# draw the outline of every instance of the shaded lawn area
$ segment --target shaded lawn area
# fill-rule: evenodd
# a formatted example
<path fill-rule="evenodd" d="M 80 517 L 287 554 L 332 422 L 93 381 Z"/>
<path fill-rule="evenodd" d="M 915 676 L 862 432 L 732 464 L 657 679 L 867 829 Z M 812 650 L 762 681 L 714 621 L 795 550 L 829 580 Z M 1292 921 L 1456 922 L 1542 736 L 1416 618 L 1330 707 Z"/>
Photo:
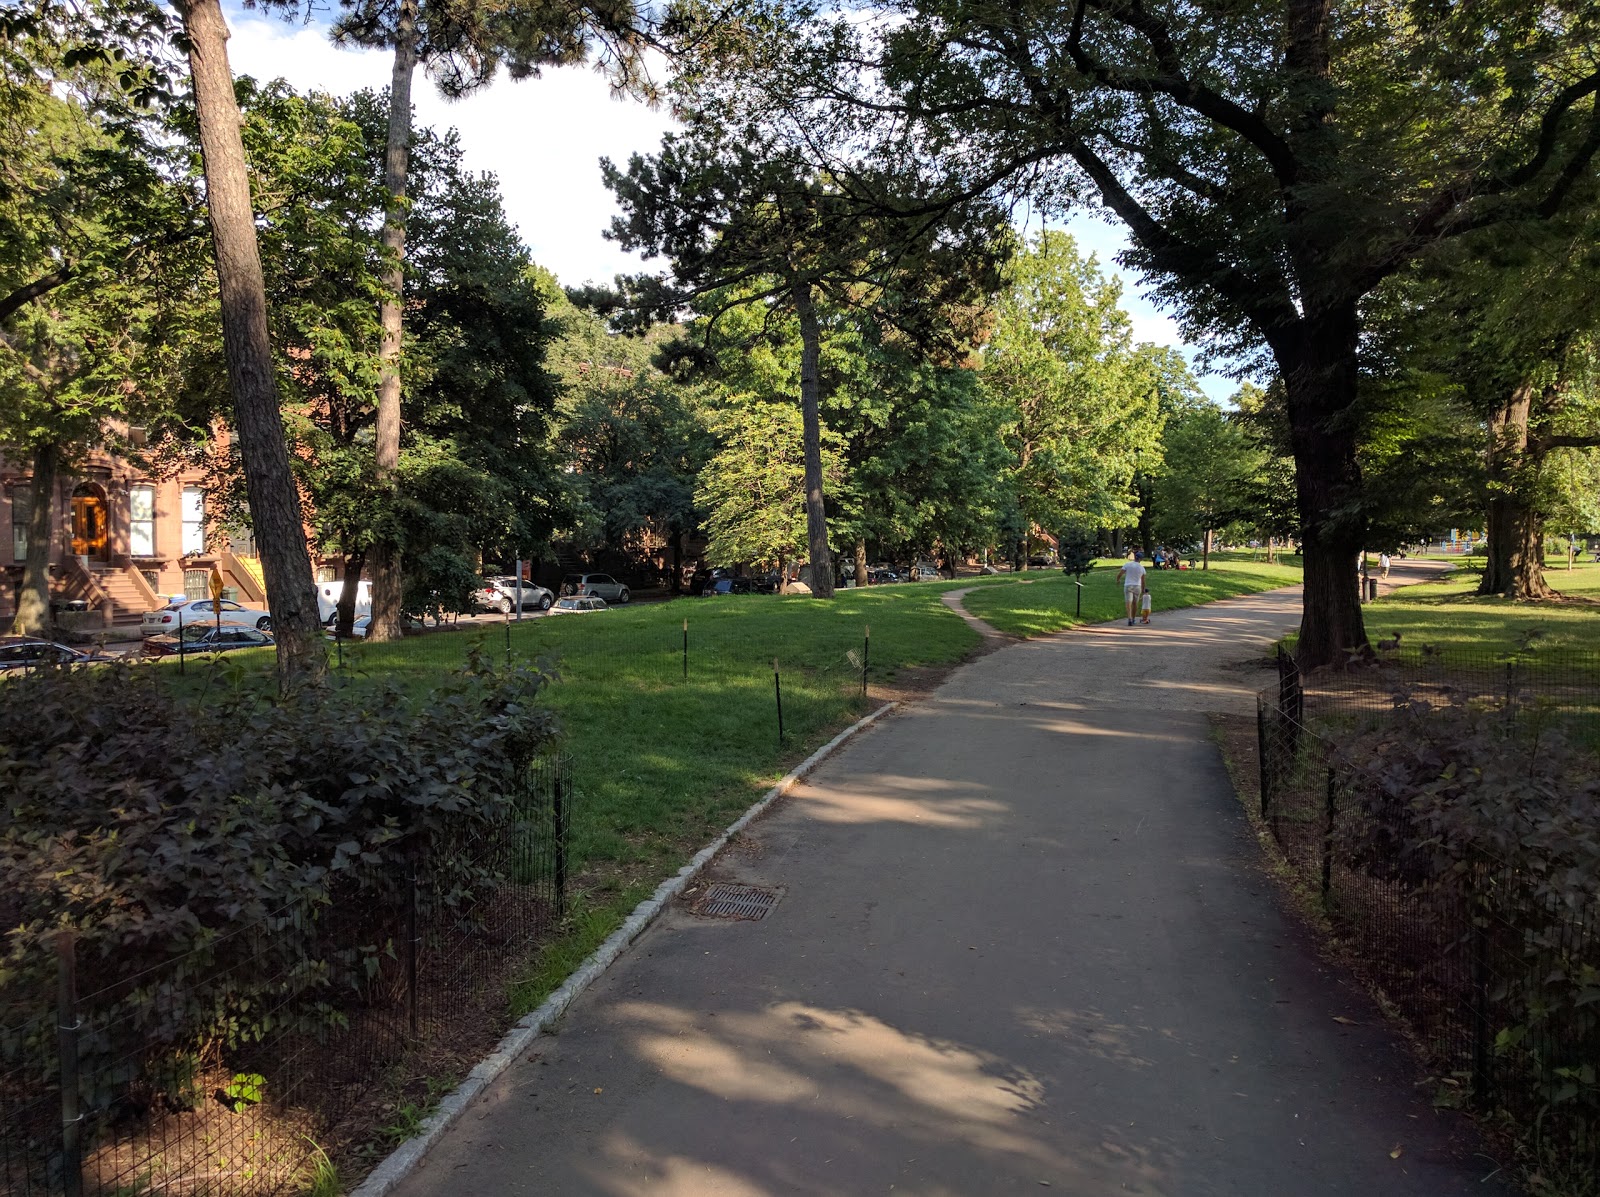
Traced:
<path fill-rule="evenodd" d="M 1535 662 L 1540 655 L 1574 651 L 1600 654 L 1600 565 L 1581 565 L 1569 572 L 1564 563 L 1546 568 L 1546 579 L 1564 598 L 1548 602 L 1520 602 L 1497 596 L 1474 595 L 1482 569 L 1460 568 L 1443 581 L 1402 588 L 1366 608 L 1366 629 L 1374 641 L 1400 632 L 1405 649 L 1432 647 L 1443 652 L 1503 659 L 1522 649 L 1528 633 L 1538 633 L 1531 643 Z"/>
<path fill-rule="evenodd" d="M 1017 585 L 985 588 L 962 599 L 965 609 L 1004 633 L 1022 637 L 1041 635 L 1077 625 L 1118 619 L 1124 615 L 1122 591 L 1115 578 L 1121 562 L 1103 561 L 1083 578 L 1082 615 L 1077 617 L 1075 581 L 1057 570 L 1019 576 Z M 1290 556 L 1273 565 L 1254 559 L 1247 550 L 1213 554 L 1209 570 L 1151 571 L 1147 577 L 1153 606 L 1152 623 L 1160 621 L 1162 613 L 1211 601 L 1296 584 L 1302 579 L 1298 558 Z"/>

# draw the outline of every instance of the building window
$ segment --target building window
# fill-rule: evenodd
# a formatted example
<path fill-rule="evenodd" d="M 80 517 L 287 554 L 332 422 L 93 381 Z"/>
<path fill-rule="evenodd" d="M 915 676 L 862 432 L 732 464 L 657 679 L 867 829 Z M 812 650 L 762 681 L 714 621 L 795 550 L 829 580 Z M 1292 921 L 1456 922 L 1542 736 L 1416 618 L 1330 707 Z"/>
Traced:
<path fill-rule="evenodd" d="M 129 487 L 130 505 L 130 554 L 134 557 L 150 557 L 155 555 L 155 487 L 148 484 L 136 484 Z"/>
<path fill-rule="evenodd" d="M 159 595 L 161 583 L 160 572 L 156 570 L 140 570 L 141 575 L 150 588 Z"/>
<path fill-rule="evenodd" d="M 335 569 L 329 566 L 323 566 L 316 569 L 315 574 L 315 580 L 319 583 L 330 583 L 338 581 L 337 575 Z"/>
<path fill-rule="evenodd" d="M 205 552 L 204 490 L 198 487 L 184 487 L 181 494 L 182 546 L 182 555 L 197 555 Z"/>
<path fill-rule="evenodd" d="M 31 487 L 26 485 L 16 485 L 12 492 L 12 511 L 13 555 L 16 562 L 24 562 L 27 554 L 27 529 L 32 510 Z"/>
<path fill-rule="evenodd" d="M 210 572 L 205 569 L 189 569 L 184 571 L 184 590 L 185 598 L 191 600 L 205 599 L 210 597 L 209 588 Z"/>

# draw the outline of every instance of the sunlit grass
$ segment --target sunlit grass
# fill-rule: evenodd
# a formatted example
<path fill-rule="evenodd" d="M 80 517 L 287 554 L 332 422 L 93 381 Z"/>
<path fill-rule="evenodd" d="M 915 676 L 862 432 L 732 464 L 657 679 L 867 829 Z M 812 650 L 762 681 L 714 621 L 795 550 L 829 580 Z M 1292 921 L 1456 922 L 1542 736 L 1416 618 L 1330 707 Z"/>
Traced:
<path fill-rule="evenodd" d="M 1370 637 L 1377 639 L 1401 633 L 1406 648 L 1431 646 L 1445 652 L 1469 652 L 1476 655 L 1509 655 L 1531 642 L 1536 654 L 1571 650 L 1600 652 L 1600 564 L 1579 565 L 1569 572 L 1564 564 L 1547 568 L 1546 579 L 1564 598 L 1548 602 L 1518 602 L 1498 596 L 1479 596 L 1474 593 L 1480 579 L 1479 572 L 1460 568 L 1444 581 L 1402 588 L 1366 608 L 1366 624 Z"/>
<path fill-rule="evenodd" d="M 1074 580 L 1058 571 L 1039 571 L 1031 577 L 1031 584 L 989 588 L 969 595 L 962 601 L 967 610 L 1001 631 L 1016 636 L 1041 635 L 1083 623 L 1104 622 L 1124 615 L 1122 591 L 1115 578 L 1120 562 L 1103 561 L 1082 579 L 1081 616 Z M 1166 612 L 1211 601 L 1295 584 L 1302 580 L 1297 558 L 1289 558 L 1290 564 L 1252 560 L 1249 551 L 1213 554 L 1210 570 L 1150 571 L 1148 580 L 1155 622 Z M 1019 581 L 1029 581 L 1029 575 L 1022 575 Z"/>

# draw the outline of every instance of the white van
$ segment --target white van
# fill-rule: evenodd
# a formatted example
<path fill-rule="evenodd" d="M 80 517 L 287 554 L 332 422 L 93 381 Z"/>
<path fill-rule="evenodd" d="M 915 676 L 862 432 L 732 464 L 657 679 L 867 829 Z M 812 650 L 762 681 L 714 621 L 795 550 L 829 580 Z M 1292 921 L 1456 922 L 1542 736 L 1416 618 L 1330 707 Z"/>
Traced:
<path fill-rule="evenodd" d="M 342 594 L 344 583 L 340 581 L 318 583 L 319 617 L 323 623 L 330 623 L 336 616 L 338 602 Z M 354 615 L 358 618 L 371 612 L 371 582 L 364 579 L 358 582 Z"/>

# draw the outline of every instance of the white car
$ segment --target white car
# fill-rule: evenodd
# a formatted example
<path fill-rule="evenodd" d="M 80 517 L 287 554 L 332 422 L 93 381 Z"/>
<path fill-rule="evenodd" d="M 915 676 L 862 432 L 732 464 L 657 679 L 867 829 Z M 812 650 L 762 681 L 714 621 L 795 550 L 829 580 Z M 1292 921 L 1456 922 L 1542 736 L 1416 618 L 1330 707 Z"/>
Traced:
<path fill-rule="evenodd" d="M 550 614 L 578 613 L 609 610 L 606 601 L 596 596 L 580 596 L 569 596 L 558 599 L 550 610 Z"/>
<path fill-rule="evenodd" d="M 166 607 L 144 613 L 141 622 L 141 632 L 144 637 L 177 633 L 179 628 L 199 624 L 246 626 L 263 631 L 271 631 L 271 618 L 268 612 L 247 607 L 228 599 L 214 601 L 208 598 L 194 600 L 175 598 Z"/>

